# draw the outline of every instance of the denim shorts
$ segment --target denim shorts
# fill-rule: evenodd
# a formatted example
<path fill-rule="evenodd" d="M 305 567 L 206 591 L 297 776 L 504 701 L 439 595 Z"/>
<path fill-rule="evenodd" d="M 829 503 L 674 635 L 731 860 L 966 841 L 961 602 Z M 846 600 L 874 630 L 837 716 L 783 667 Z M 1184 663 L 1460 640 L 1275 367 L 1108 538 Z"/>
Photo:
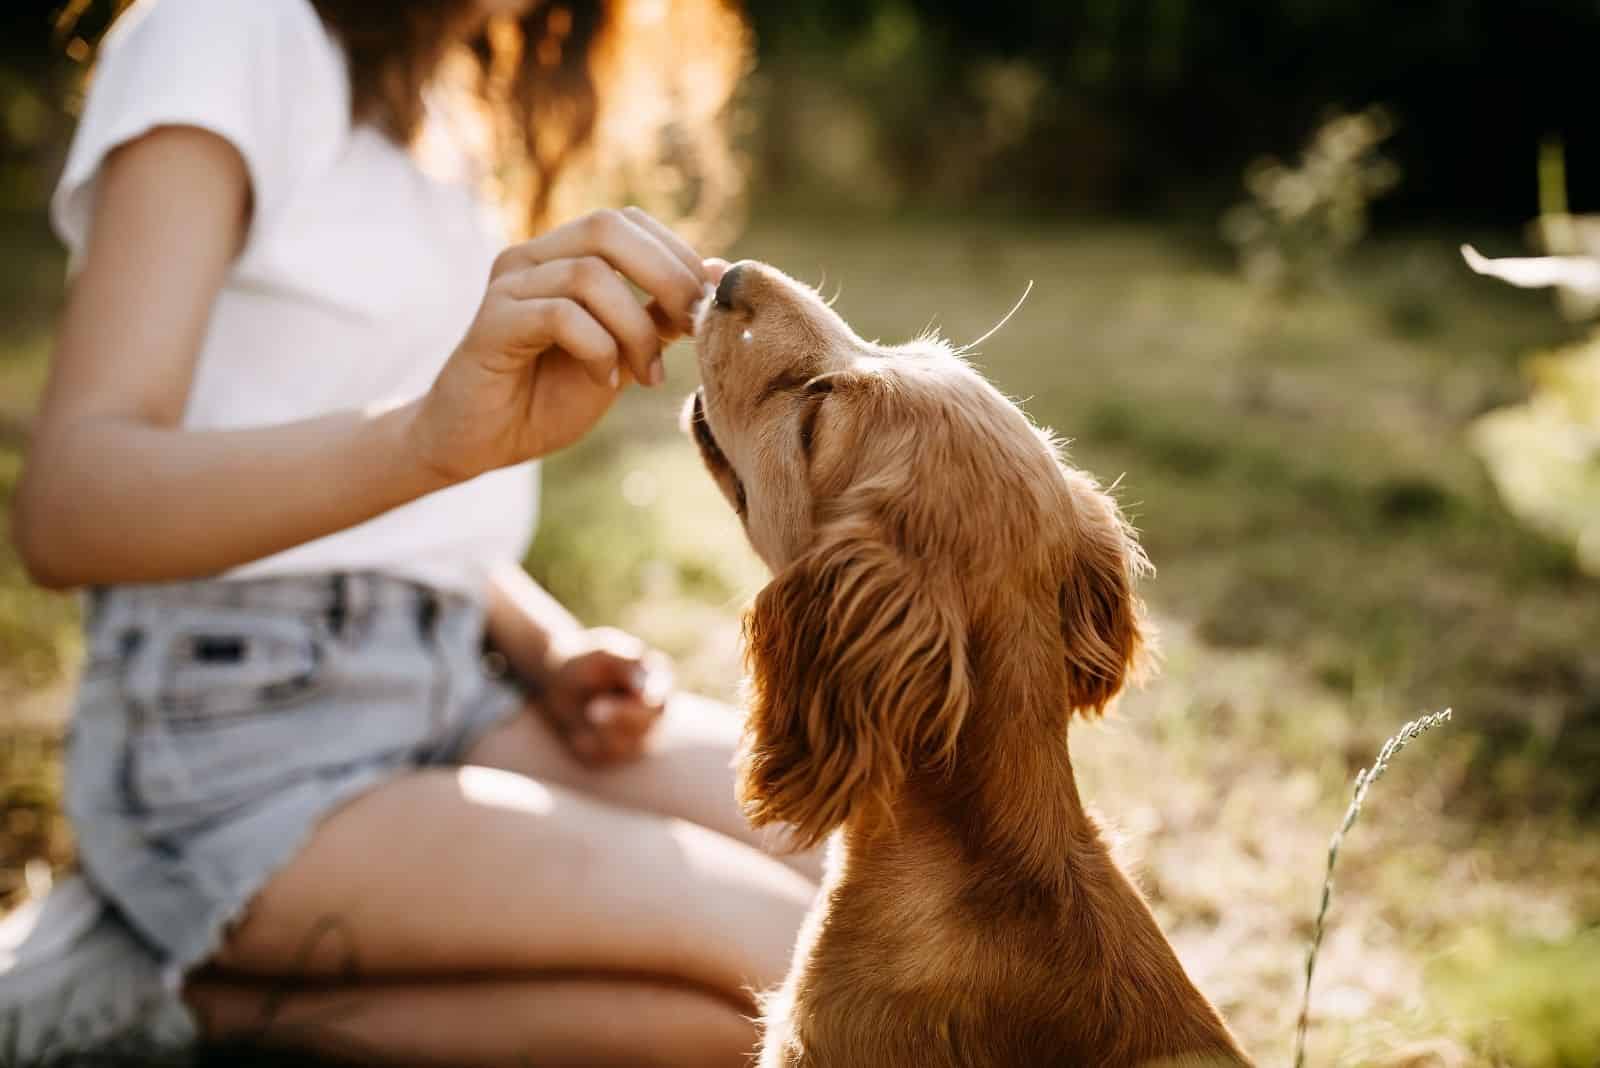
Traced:
<path fill-rule="evenodd" d="M 363 790 L 414 768 L 458 764 L 476 739 L 519 708 L 524 696 L 492 670 L 483 654 L 483 609 L 477 602 L 374 572 L 109 588 L 91 594 L 86 622 L 87 654 L 68 749 L 68 804 L 84 873 L 163 959 L 171 986 L 212 956 L 262 885 L 299 850 L 319 820 Z"/>

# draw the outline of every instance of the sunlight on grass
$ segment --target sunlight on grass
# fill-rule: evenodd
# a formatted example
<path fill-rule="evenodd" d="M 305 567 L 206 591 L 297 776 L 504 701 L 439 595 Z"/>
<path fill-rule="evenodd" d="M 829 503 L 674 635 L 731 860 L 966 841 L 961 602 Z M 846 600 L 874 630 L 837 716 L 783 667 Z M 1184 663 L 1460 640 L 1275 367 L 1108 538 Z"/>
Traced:
<path fill-rule="evenodd" d="M 1592 1068 L 1600 1054 L 1600 928 L 1593 928 L 1576 938 L 1562 942 L 1507 938 L 1501 934 L 1473 927 L 1462 935 L 1457 946 L 1431 968 L 1442 1001 L 1456 1012 L 1479 1050 L 1502 1063 L 1563 1068 Z"/>

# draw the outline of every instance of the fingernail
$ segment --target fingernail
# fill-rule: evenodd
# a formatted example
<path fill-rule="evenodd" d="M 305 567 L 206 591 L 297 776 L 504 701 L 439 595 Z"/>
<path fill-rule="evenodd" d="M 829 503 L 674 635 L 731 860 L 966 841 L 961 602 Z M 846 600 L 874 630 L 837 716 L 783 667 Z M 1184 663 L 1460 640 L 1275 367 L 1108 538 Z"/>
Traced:
<path fill-rule="evenodd" d="M 586 717 L 592 723 L 598 726 L 605 725 L 615 718 L 616 710 L 616 705 L 614 701 L 602 698 L 591 701 L 586 707 Z"/>
<path fill-rule="evenodd" d="M 650 365 L 647 371 L 648 381 L 651 386 L 659 386 L 664 382 L 665 376 L 664 364 L 661 358 L 657 357 Z"/>
<path fill-rule="evenodd" d="M 608 380 L 611 387 L 615 389 L 620 386 L 621 378 L 619 368 L 614 366 L 609 373 Z"/>
<path fill-rule="evenodd" d="M 663 704 L 671 694 L 672 680 L 670 673 L 659 670 L 652 671 L 640 669 L 633 675 L 633 689 L 646 705 L 655 706 Z"/>

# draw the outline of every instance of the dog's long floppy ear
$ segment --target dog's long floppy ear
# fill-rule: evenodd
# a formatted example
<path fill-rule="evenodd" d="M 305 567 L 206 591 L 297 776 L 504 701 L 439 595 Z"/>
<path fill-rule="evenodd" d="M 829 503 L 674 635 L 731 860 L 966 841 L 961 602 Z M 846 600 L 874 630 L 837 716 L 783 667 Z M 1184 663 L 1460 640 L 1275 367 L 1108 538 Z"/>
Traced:
<path fill-rule="evenodd" d="M 872 536 L 831 537 L 786 569 L 760 593 L 746 620 L 747 659 L 750 672 L 749 716 L 739 770 L 739 797 L 752 824 L 789 823 L 798 846 L 813 846 L 848 819 L 885 810 L 911 766 L 948 765 L 970 702 L 964 621 L 948 584 L 913 571 L 895 548 Z"/>
<path fill-rule="evenodd" d="M 1090 716 L 1102 712 L 1139 664 L 1147 639 L 1143 608 L 1134 589 L 1136 579 L 1150 570 L 1147 558 L 1113 500 L 1088 475 L 1063 468 L 1072 510 L 1063 550 L 1062 577 L 1058 592 L 1061 632 L 1065 648 L 1070 710 Z"/>

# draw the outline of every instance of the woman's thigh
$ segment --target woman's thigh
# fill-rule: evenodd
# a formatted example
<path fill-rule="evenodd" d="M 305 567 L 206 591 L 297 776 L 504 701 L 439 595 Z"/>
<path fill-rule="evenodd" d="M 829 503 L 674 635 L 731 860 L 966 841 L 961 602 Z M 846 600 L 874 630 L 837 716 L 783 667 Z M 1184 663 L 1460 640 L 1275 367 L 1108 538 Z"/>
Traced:
<path fill-rule="evenodd" d="M 301 853 L 269 881 L 214 961 L 228 971 L 285 978 L 340 977 L 348 981 L 397 976 L 520 975 L 537 971 L 654 975 L 703 986 L 744 1007 L 749 993 L 777 983 L 785 972 L 798 927 L 816 889 L 810 881 L 753 848 L 696 823 L 612 805 L 511 772 L 472 766 L 417 772 L 376 787 L 332 814 L 318 827 Z"/>
<path fill-rule="evenodd" d="M 288 1048 L 365 1064 L 448 1065 L 454 1068 L 482 1065 L 598 1066 L 715 1068 L 748 1065 L 758 1039 L 754 1022 L 726 1002 L 704 992 L 632 978 L 590 978 L 554 975 L 428 983 L 402 982 L 346 988 L 302 989 L 281 995 L 249 986 L 212 981 L 194 984 L 188 1000 L 205 1021 L 208 1041 Z"/>
<path fill-rule="evenodd" d="M 716 701 L 688 693 L 673 696 L 650 738 L 645 756 L 633 763 L 592 769 L 573 758 L 557 735 L 531 707 L 500 724 L 480 739 L 464 757 L 469 764 L 505 769 L 616 804 L 697 823 L 775 855 L 812 880 L 821 878 L 821 851 L 788 852 L 783 832 L 775 828 L 753 829 L 745 819 L 735 798 L 733 763 L 741 728 L 737 711 Z"/>

